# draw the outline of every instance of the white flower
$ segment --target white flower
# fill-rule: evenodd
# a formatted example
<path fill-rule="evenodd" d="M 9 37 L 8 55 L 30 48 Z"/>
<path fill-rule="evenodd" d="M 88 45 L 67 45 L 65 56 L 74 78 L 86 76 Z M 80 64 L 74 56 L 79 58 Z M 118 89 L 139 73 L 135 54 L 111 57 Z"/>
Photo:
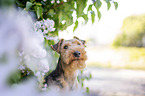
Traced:
<path fill-rule="evenodd" d="M 31 72 L 27 71 L 27 75 L 31 74 L 29 73 Z"/>
<path fill-rule="evenodd" d="M 47 87 L 47 84 L 44 84 L 44 88 L 43 86 L 42 91 L 46 91 Z"/>
<path fill-rule="evenodd" d="M 26 71 L 22 70 L 22 74 L 23 73 Z"/>
<path fill-rule="evenodd" d="M 35 76 L 40 77 L 41 77 L 41 75 L 40 71 L 39 71 L 35 73 Z"/>
<path fill-rule="evenodd" d="M 67 2 L 67 0 L 62 0 L 65 2 Z"/>
<path fill-rule="evenodd" d="M 58 0 L 57 3 L 60 3 L 60 1 Z"/>
<path fill-rule="evenodd" d="M 51 26 L 54 27 L 54 21 L 53 20 L 49 20 Z"/>
<path fill-rule="evenodd" d="M 19 65 L 18 69 L 20 70 L 24 70 L 25 68 L 25 66 L 21 65 Z"/>
<path fill-rule="evenodd" d="M 18 53 L 20 57 L 23 56 L 24 52 L 23 54 L 23 50 L 22 52 L 18 52 Z"/>
<path fill-rule="evenodd" d="M 39 28 L 37 32 L 39 33 L 42 33 L 42 30 L 40 29 Z"/>
<path fill-rule="evenodd" d="M 47 86 L 47 84 L 44 84 L 45 89 Z"/>
<path fill-rule="evenodd" d="M 39 29 L 40 28 L 42 24 L 38 21 L 35 23 L 36 28 Z"/>
<path fill-rule="evenodd" d="M 24 60 L 30 60 L 30 56 L 29 55 L 25 55 L 24 58 Z"/>
<path fill-rule="evenodd" d="M 46 29 L 46 26 L 44 25 L 43 24 L 41 28 L 44 30 Z"/>
<path fill-rule="evenodd" d="M 19 62 L 22 62 L 22 58 L 19 58 Z"/>
<path fill-rule="evenodd" d="M 58 37 L 56 37 L 44 36 L 47 40 L 52 40 L 57 41 L 58 39 Z"/>
<path fill-rule="evenodd" d="M 56 1 L 52 0 L 51 3 L 54 3 Z"/>
<path fill-rule="evenodd" d="M 67 22 L 64 20 L 60 23 L 65 24 Z"/>
<path fill-rule="evenodd" d="M 40 42 L 38 43 L 40 44 L 44 42 L 44 39 L 43 34 L 41 29 L 40 29 L 35 33 L 32 35 L 36 37 L 34 38 L 38 41 L 36 42 Z"/>
<path fill-rule="evenodd" d="M 55 31 L 55 28 L 48 28 L 48 31 L 52 32 L 50 31 Z"/>
<path fill-rule="evenodd" d="M 39 71 L 38 70 L 35 74 L 36 77 L 37 75 L 37 78 L 39 82 L 39 83 L 43 83 L 43 76 L 41 72 Z"/>
<path fill-rule="evenodd" d="M 48 19 L 44 21 L 44 26 L 48 27 L 46 28 L 53 27 L 54 27 L 54 22 L 55 21 L 51 20 Z"/>
<path fill-rule="evenodd" d="M 46 34 L 48 33 L 48 30 L 44 30 L 43 33 Z"/>
<path fill-rule="evenodd" d="M 48 62 L 46 59 L 42 59 L 41 62 L 41 68 L 40 66 L 41 69 L 40 70 L 45 73 L 49 71 L 49 67 Z M 42 66 L 42 64 L 43 64 L 43 65 Z"/>
<path fill-rule="evenodd" d="M 46 75 L 44 74 L 46 73 L 42 73 L 42 76 Z"/>

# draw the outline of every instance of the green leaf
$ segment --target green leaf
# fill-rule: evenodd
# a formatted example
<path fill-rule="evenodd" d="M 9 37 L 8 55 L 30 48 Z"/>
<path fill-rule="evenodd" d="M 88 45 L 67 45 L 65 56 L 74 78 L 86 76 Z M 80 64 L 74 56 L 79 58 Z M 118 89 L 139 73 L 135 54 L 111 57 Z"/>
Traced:
<path fill-rule="evenodd" d="M 89 5 L 87 12 L 88 11 L 92 11 L 92 5 Z"/>
<path fill-rule="evenodd" d="M 73 24 L 73 19 L 72 14 L 71 16 L 67 16 L 66 22 L 67 26 L 67 27 Z"/>
<path fill-rule="evenodd" d="M 29 1 L 34 2 L 36 0 L 31 0 Z"/>
<path fill-rule="evenodd" d="M 100 0 L 96 0 L 96 2 L 94 4 L 95 8 L 98 9 L 101 7 L 102 3 Z"/>
<path fill-rule="evenodd" d="M 86 24 L 88 20 L 87 14 L 83 14 L 82 17 L 84 18 L 85 22 Z"/>
<path fill-rule="evenodd" d="M 118 3 L 116 2 L 114 2 L 115 9 L 117 10 L 118 6 Z"/>
<path fill-rule="evenodd" d="M 60 11 L 58 15 L 59 23 L 61 23 L 64 19 L 66 21 L 68 18 L 66 14 L 64 12 Z"/>
<path fill-rule="evenodd" d="M 21 77 L 21 72 L 17 70 L 17 71 L 11 73 L 9 78 L 8 79 L 8 83 L 11 84 L 18 83 L 20 81 Z"/>
<path fill-rule="evenodd" d="M 79 76 L 78 75 L 77 78 L 79 84 L 80 82 Z"/>
<path fill-rule="evenodd" d="M 37 2 L 36 4 L 35 2 L 36 5 L 41 6 L 42 4 Z"/>
<path fill-rule="evenodd" d="M 75 10 L 74 5 L 76 3 L 71 2 L 73 3 L 66 2 L 68 3 L 65 2 L 63 5 L 64 7 L 63 8 L 65 12 L 67 12 L 71 10 Z"/>
<path fill-rule="evenodd" d="M 84 83 L 82 81 L 81 83 L 82 89 L 84 87 Z"/>
<path fill-rule="evenodd" d="M 109 10 L 111 6 L 111 3 L 109 1 L 107 4 L 107 10 Z"/>
<path fill-rule="evenodd" d="M 86 93 L 89 93 L 89 89 L 90 88 L 86 87 Z"/>
<path fill-rule="evenodd" d="M 33 4 L 31 2 L 27 1 L 26 5 L 26 9 L 29 10 L 32 6 Z"/>
<path fill-rule="evenodd" d="M 63 13 L 61 12 L 60 11 L 58 15 L 59 23 L 62 23 L 60 22 L 64 19 L 62 19 L 63 17 Z"/>
<path fill-rule="evenodd" d="M 101 12 L 98 10 L 97 9 L 97 14 L 100 21 L 101 16 Z"/>
<path fill-rule="evenodd" d="M 60 30 L 64 30 L 69 26 L 73 24 L 73 19 L 72 15 L 66 14 L 62 12 L 60 12 L 58 18 L 59 23 L 58 21 L 59 24 L 58 25 L 60 28 Z M 65 24 L 62 24 L 62 21 L 65 20 Z"/>
<path fill-rule="evenodd" d="M 112 0 L 103 0 L 107 3 L 111 1 Z"/>
<path fill-rule="evenodd" d="M 77 18 L 81 17 L 82 13 L 83 15 L 84 8 L 85 8 L 87 4 L 87 0 L 77 0 L 76 3 L 77 7 L 76 10 Z"/>
<path fill-rule="evenodd" d="M 78 26 L 78 20 L 76 20 L 75 25 L 73 31 L 75 31 Z"/>
<path fill-rule="evenodd" d="M 95 12 L 93 11 L 91 11 L 91 18 L 93 24 L 95 20 Z"/>
<path fill-rule="evenodd" d="M 37 5 L 37 9 L 36 13 L 37 11 L 37 16 L 38 18 L 42 17 L 43 10 L 42 7 L 38 7 Z"/>
<path fill-rule="evenodd" d="M 54 9 L 50 9 L 48 13 L 49 15 L 53 16 L 54 14 Z"/>
<path fill-rule="evenodd" d="M 90 80 L 92 78 L 92 74 L 90 74 L 89 76 Z"/>

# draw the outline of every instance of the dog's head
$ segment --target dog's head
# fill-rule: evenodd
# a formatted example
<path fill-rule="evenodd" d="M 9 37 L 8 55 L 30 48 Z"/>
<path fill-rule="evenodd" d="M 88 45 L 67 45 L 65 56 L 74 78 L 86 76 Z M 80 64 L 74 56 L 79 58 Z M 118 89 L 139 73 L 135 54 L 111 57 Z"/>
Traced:
<path fill-rule="evenodd" d="M 84 40 L 80 40 L 80 39 L 76 37 L 72 38 L 74 39 L 68 40 L 61 39 L 58 43 L 51 46 L 53 50 L 59 53 L 60 55 L 61 61 L 62 61 L 64 65 L 62 66 L 66 66 L 69 67 L 73 70 L 80 69 L 84 69 L 85 67 L 85 62 L 87 58 L 85 48 L 85 42 Z"/>

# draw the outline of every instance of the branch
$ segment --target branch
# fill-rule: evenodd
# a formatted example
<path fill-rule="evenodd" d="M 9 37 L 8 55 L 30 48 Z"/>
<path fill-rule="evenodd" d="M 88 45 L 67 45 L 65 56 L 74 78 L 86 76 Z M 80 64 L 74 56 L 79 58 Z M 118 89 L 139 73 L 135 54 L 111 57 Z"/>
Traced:
<path fill-rule="evenodd" d="M 60 6 L 64 4 L 64 2 L 62 0 L 60 3 L 51 7 L 50 9 L 55 9 L 55 8 Z M 44 13 L 46 14 L 50 11 L 49 10 Z"/>

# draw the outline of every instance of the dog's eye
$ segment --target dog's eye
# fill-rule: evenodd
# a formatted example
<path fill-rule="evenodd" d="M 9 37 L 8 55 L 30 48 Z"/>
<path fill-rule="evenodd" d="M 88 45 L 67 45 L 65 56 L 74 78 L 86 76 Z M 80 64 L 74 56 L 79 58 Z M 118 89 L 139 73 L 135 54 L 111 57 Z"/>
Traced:
<path fill-rule="evenodd" d="M 80 43 L 77 43 L 77 45 L 80 45 Z"/>
<path fill-rule="evenodd" d="M 69 46 L 64 46 L 64 49 L 67 49 L 68 47 Z"/>

